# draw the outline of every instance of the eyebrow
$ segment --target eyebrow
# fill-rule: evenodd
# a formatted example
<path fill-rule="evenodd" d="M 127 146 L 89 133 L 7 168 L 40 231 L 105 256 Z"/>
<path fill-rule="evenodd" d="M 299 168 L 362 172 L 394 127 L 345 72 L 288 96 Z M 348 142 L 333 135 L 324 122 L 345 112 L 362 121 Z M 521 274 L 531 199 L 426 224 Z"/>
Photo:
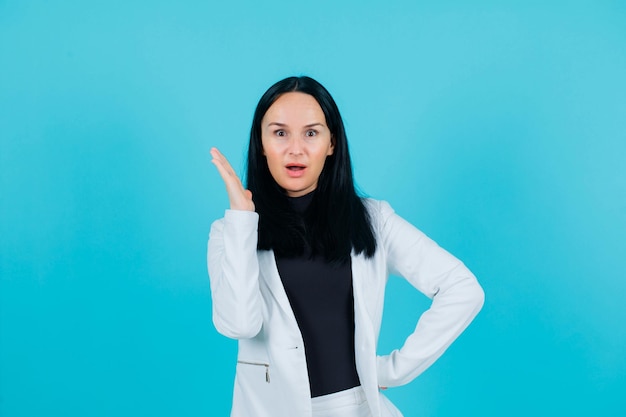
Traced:
<path fill-rule="evenodd" d="M 283 123 L 277 122 L 271 122 L 267 125 L 268 127 L 274 125 L 280 127 L 286 127 L 287 125 Z M 308 124 L 303 127 L 308 128 L 316 126 L 324 126 L 323 124 L 319 122 L 315 122 L 315 123 Z"/>

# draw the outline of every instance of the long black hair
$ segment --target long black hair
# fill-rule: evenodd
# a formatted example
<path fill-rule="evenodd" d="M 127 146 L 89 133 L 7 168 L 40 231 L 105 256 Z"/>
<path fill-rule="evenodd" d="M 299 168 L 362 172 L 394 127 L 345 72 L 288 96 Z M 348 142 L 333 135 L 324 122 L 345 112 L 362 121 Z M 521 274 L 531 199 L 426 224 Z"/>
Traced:
<path fill-rule="evenodd" d="M 273 249 L 277 256 L 297 256 L 303 254 L 305 247 L 309 247 L 312 255 L 320 255 L 331 264 L 343 264 L 348 261 L 352 250 L 370 257 L 375 253 L 376 243 L 369 215 L 361 199 L 356 193 L 344 124 L 337 106 L 331 95 L 320 83 L 308 76 L 285 78 L 269 88 L 261 98 L 254 113 L 247 158 L 247 188 L 251 191 L 256 210 L 259 214 L 258 249 L 264 250 Z M 311 204 L 302 215 L 294 211 L 283 188 L 278 185 L 271 175 L 262 146 L 262 120 L 270 106 L 284 93 L 301 92 L 314 97 L 324 113 L 334 147 L 333 154 L 326 158 Z"/>

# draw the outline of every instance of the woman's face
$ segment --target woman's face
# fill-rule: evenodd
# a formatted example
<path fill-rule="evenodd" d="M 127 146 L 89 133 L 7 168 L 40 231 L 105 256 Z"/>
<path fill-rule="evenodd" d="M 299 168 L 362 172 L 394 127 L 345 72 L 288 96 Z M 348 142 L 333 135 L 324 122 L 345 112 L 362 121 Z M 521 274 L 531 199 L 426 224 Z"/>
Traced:
<path fill-rule="evenodd" d="M 272 104 L 265 114 L 261 123 L 263 152 L 266 157 L 270 172 L 275 181 L 286 190 L 287 195 L 294 197 L 302 196 L 316 189 L 319 177 L 324 165 L 327 156 L 332 155 L 334 147 L 324 114 L 320 106 L 313 96 L 298 92 L 290 92 L 282 95 Z"/>

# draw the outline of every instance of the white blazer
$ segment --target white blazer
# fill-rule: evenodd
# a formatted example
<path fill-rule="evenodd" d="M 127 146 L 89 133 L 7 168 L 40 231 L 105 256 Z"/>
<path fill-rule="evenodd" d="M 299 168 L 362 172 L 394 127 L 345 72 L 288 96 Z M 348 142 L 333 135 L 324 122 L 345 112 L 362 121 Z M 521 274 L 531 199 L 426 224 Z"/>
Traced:
<path fill-rule="evenodd" d="M 407 384 L 432 364 L 469 324 L 483 305 L 484 293 L 472 273 L 459 261 L 394 212 L 386 202 L 365 199 L 377 240 L 377 251 L 371 259 L 352 253 L 352 267 L 355 319 L 355 351 L 357 371 L 373 417 L 397 417 L 403 414 L 379 391 L 379 387 L 391 387 Z M 277 270 L 273 251 L 256 251 L 258 213 L 246 211 L 226 210 L 225 217 L 212 223 L 208 245 L 208 266 L 212 296 L 213 323 L 220 334 L 240 340 L 231 417 L 308 417 L 312 415 L 310 391 L 303 340 Z M 417 289 L 432 299 L 432 305 L 420 318 L 414 331 L 400 348 L 385 356 L 377 356 L 376 349 L 382 316 L 385 287 L 389 274 L 403 276 Z"/>

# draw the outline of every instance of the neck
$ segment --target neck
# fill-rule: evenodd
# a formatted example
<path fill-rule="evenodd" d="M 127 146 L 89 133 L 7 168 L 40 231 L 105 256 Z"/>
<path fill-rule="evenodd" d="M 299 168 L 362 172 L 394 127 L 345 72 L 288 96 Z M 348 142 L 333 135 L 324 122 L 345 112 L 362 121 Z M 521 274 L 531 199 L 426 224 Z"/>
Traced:
<path fill-rule="evenodd" d="M 296 197 L 288 197 L 291 204 L 295 211 L 299 213 L 303 213 L 310 205 L 313 199 L 315 194 L 315 190 L 304 195 Z"/>

